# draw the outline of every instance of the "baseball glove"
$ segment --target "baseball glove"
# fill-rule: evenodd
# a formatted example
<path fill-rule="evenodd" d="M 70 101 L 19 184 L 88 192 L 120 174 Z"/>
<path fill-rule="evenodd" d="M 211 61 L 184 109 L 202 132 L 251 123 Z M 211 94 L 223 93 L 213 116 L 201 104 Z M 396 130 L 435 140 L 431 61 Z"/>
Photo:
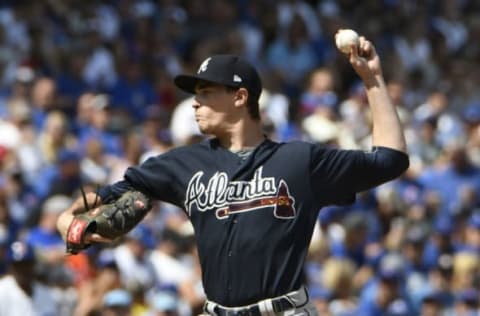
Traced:
<path fill-rule="evenodd" d="M 126 234 L 143 219 L 152 206 L 151 200 L 142 193 L 137 191 L 126 191 L 119 199 L 112 203 L 103 205 L 96 209 L 92 210 L 76 215 L 70 224 L 68 228 L 66 237 L 67 253 L 76 254 L 89 246 L 85 240 L 86 233 L 95 233 L 109 239 L 115 239 Z"/>

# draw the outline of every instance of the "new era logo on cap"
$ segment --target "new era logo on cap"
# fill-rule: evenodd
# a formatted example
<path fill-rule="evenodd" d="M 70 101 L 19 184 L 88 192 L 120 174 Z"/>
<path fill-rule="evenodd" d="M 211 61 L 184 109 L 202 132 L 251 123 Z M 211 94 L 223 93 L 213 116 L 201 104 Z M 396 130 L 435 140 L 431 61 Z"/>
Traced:
<path fill-rule="evenodd" d="M 262 84 L 259 75 L 253 66 L 241 57 L 233 55 L 215 55 L 209 57 L 202 62 L 195 75 L 178 75 L 174 80 L 177 87 L 186 92 L 194 94 L 196 85 L 201 81 L 205 81 L 219 84 L 231 87 L 238 88 L 242 87 L 246 88 L 251 96 L 258 100 L 262 89 Z"/>

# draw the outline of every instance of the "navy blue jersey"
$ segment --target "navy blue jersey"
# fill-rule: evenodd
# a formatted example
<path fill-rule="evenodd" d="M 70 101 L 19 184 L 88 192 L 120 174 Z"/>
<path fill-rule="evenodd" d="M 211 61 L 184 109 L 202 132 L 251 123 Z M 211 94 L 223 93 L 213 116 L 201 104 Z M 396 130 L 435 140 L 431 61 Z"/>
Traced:
<path fill-rule="evenodd" d="M 203 276 L 203 284 L 208 299 L 225 306 L 240 306 L 250 304 L 262 299 L 278 296 L 300 288 L 304 282 L 302 269 L 319 210 L 324 206 L 331 204 L 344 204 L 353 202 L 356 193 L 392 179 L 401 174 L 408 167 L 408 157 L 403 153 L 388 148 L 376 148 L 371 152 L 328 149 L 321 146 L 302 142 L 280 143 L 266 140 L 245 159 L 219 145 L 215 138 L 195 145 L 177 148 L 159 156 L 151 158 L 141 165 L 129 168 L 125 174 L 125 180 L 101 190 L 102 201 L 118 197 L 123 191 L 133 188 L 141 191 L 153 198 L 172 203 L 186 210 L 194 226 Z"/>

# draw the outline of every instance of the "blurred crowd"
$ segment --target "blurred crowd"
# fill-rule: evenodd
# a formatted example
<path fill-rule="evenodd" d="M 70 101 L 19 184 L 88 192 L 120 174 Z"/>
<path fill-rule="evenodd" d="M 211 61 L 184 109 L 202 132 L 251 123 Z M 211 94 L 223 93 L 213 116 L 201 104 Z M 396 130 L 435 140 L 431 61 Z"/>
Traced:
<path fill-rule="evenodd" d="M 318 1 L 296 0 L 155 0 L 45 0 L 41 1 L 5 0 L 0 5 L 0 271 L 0 316 L 10 315 L 127 315 L 140 316 L 173 315 L 189 316 L 201 313 L 204 300 L 194 235 L 184 211 L 159 201 L 144 221 L 123 239 L 108 245 L 95 245 L 76 256 L 65 256 L 65 245 L 55 228 L 56 217 L 78 197 L 80 186 L 89 191 L 121 179 L 126 168 L 175 147 L 203 140 L 195 125 L 190 96 L 182 94 L 174 87 L 172 77 L 181 72 L 194 72 L 203 59 L 214 53 L 232 53 L 244 56 L 258 68 L 265 86 L 260 103 L 265 133 L 277 141 L 305 140 L 335 147 L 370 150 L 371 119 L 364 89 L 344 56 L 334 48 L 334 33 L 340 28 L 353 28 L 373 42 L 381 57 L 390 95 L 404 124 L 411 166 L 401 178 L 359 195 L 353 206 L 322 209 L 308 256 L 305 273 L 310 293 L 322 316 L 441 315 L 480 315 L 480 90 L 476 87 L 480 81 L 480 2 L 473 0 L 328 0 Z"/>

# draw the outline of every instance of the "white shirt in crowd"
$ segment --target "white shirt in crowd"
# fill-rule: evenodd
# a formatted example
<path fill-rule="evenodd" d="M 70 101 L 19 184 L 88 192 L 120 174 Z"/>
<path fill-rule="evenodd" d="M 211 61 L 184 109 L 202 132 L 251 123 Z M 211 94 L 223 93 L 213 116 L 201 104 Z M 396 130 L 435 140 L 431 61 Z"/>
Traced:
<path fill-rule="evenodd" d="M 55 302 L 49 288 L 37 283 L 34 284 L 32 297 L 28 296 L 18 285 L 14 278 L 11 276 L 4 276 L 0 281 L 0 316 L 57 316 L 57 311 Z"/>

